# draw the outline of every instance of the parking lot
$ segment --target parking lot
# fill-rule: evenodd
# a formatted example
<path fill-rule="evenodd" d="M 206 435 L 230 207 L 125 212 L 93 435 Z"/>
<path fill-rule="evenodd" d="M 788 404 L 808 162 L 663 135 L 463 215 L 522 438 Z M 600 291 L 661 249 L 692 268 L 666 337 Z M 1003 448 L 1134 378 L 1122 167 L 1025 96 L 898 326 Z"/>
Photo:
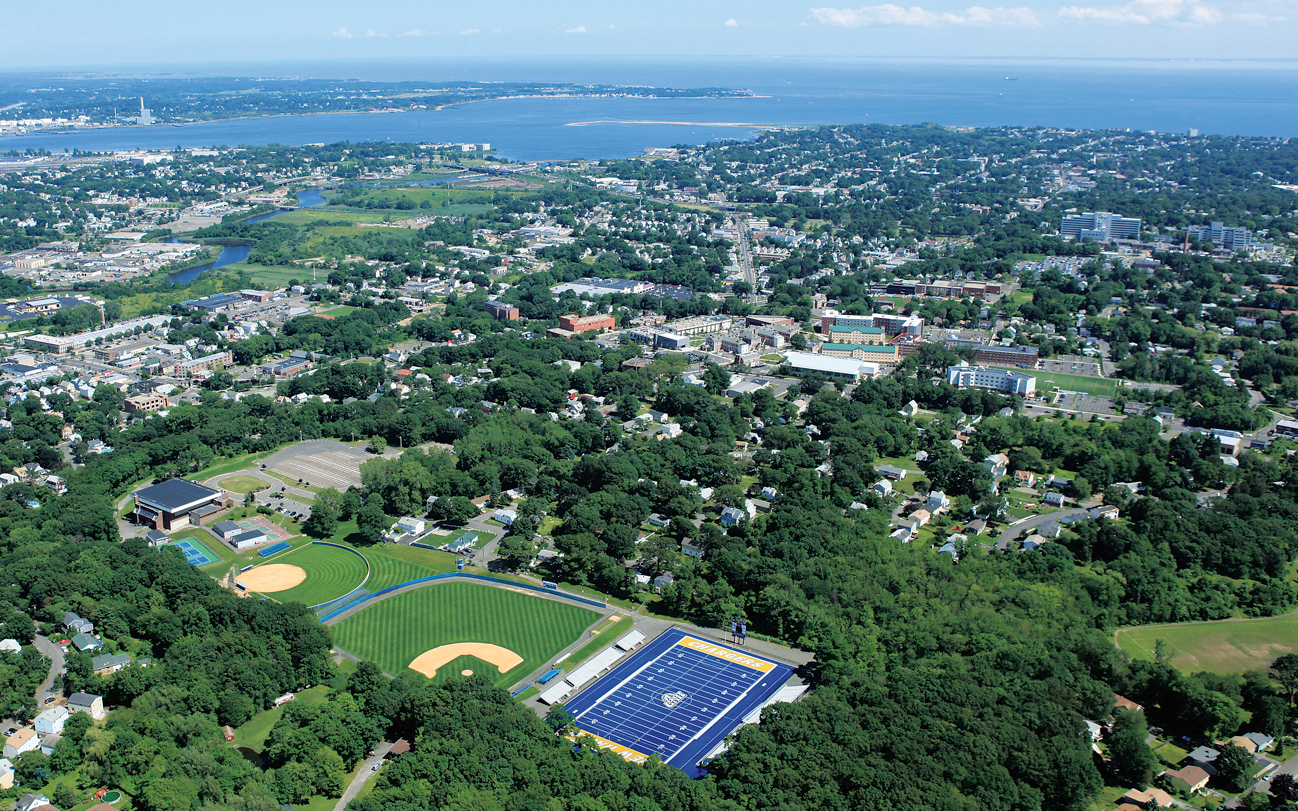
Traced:
<path fill-rule="evenodd" d="M 1117 414 L 1113 399 L 1091 395 L 1068 392 L 1064 392 L 1059 395 L 1053 407 L 1066 410 L 1105 415 Z"/>
<path fill-rule="evenodd" d="M 1100 364 L 1097 359 L 1080 356 L 1061 356 L 1054 358 L 1040 360 L 1040 370 L 1047 372 L 1073 374 L 1098 377 L 1102 375 Z"/>
<path fill-rule="evenodd" d="M 305 521 L 310 515 L 310 506 L 282 494 L 282 488 L 274 488 L 270 490 L 259 491 L 256 495 L 257 504 L 264 504 L 279 512 L 286 514 L 300 521 Z"/>

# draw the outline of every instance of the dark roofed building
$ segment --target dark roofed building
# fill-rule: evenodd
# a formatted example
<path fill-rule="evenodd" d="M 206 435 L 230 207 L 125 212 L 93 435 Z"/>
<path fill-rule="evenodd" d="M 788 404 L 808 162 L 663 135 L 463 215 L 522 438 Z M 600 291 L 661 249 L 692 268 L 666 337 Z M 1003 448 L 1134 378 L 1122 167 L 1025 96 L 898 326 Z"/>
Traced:
<path fill-rule="evenodd" d="M 138 491 L 135 495 L 135 509 L 133 514 L 138 522 L 149 525 L 156 529 L 170 531 L 190 525 L 199 525 L 225 507 L 232 506 L 233 502 L 224 491 L 179 478 L 164 481 Z"/>

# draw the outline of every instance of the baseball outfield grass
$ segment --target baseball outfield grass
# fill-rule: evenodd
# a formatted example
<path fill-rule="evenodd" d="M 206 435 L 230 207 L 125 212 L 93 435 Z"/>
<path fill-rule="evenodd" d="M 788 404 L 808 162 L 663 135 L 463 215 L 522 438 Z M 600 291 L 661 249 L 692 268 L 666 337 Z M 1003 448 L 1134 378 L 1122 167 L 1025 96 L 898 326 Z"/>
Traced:
<path fill-rule="evenodd" d="M 448 553 L 416 547 L 389 544 L 353 549 L 346 543 L 347 550 L 324 544 L 307 544 L 272 559 L 273 563 L 300 567 L 306 574 L 305 580 L 292 588 L 267 595 L 280 602 L 297 601 L 313 607 L 346 596 L 363 583 L 368 592 L 430 576 L 456 571 L 456 557 Z"/>
<path fill-rule="evenodd" d="M 338 647 L 362 659 L 373 661 L 389 674 L 401 674 L 419 655 L 443 645 L 459 643 L 487 643 L 509 649 L 522 657 L 523 663 L 502 674 L 496 668 L 472 656 L 460 656 L 439 669 L 434 681 L 458 678 L 464 669 L 487 676 L 498 686 L 509 686 L 540 666 L 549 664 L 561 650 L 578 639 L 584 630 L 601 618 L 598 612 L 510 589 L 459 582 L 435 583 L 374 602 L 331 628 Z"/>
<path fill-rule="evenodd" d="M 1228 674 L 1266 668 L 1277 656 L 1298 652 L 1298 615 L 1267 618 L 1213 621 L 1142 627 L 1119 630 L 1116 635 L 1117 644 L 1133 658 L 1152 660 L 1158 639 L 1165 640 L 1172 664 L 1184 673 L 1200 671 Z"/>

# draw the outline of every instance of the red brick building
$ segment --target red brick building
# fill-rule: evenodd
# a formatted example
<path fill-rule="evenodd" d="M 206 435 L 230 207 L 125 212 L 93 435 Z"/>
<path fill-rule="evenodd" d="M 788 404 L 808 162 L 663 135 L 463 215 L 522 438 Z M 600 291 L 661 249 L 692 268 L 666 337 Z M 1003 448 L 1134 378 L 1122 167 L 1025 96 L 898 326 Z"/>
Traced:
<path fill-rule="evenodd" d="M 616 329 L 616 321 L 612 315 L 601 314 L 587 316 L 571 315 L 564 315 L 559 317 L 560 328 L 579 334 L 593 330 L 599 332 Z"/>

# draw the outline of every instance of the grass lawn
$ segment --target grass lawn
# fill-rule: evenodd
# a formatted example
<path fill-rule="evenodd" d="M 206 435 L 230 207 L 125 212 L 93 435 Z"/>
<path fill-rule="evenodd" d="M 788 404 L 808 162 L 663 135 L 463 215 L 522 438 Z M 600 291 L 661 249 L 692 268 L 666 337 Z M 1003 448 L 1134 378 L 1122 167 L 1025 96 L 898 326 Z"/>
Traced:
<path fill-rule="evenodd" d="M 1109 786 L 1107 785 L 1102 787 L 1100 794 L 1094 800 L 1091 805 L 1092 811 L 1110 811 L 1116 806 L 1119 799 L 1125 794 L 1128 789 L 1120 786 Z"/>
<path fill-rule="evenodd" d="M 489 676 L 497 686 L 507 686 L 543 664 L 578 637 L 598 616 L 594 611 L 518 592 L 466 583 L 449 582 L 436 584 L 399 594 L 375 603 L 333 626 L 333 634 L 339 646 L 353 654 L 376 663 L 390 674 L 401 674 L 418 655 L 442 645 L 471 642 L 490 643 L 509 649 L 523 658 L 523 663 L 503 674 L 475 657 L 461 656 L 441 667 L 435 679 L 439 682 L 457 677 L 464 668 Z"/>
<path fill-rule="evenodd" d="M 275 451 L 267 451 L 250 454 L 245 454 L 215 463 L 200 474 L 202 478 L 192 477 L 198 480 L 205 481 L 215 476 L 223 475 L 257 467 L 255 463 L 268 456 Z"/>
<path fill-rule="evenodd" d="M 1116 394 L 1117 386 L 1116 380 L 1073 374 L 1035 370 L 1019 369 L 1011 367 L 997 367 L 1008 369 L 1035 377 L 1037 392 L 1043 392 L 1049 389 L 1056 389 L 1079 392 L 1092 395 L 1112 397 Z"/>
<path fill-rule="evenodd" d="M 216 272 L 243 271 L 248 273 L 254 282 L 267 287 L 281 287 L 288 286 L 289 282 L 295 280 L 299 282 L 312 283 L 312 270 L 298 267 L 284 266 L 271 266 L 242 262 L 238 262 L 223 267 Z"/>
<path fill-rule="evenodd" d="M 220 486 L 224 489 L 233 493 L 243 494 L 268 489 L 271 485 L 262 479 L 252 476 L 233 476 L 222 481 Z"/>
<path fill-rule="evenodd" d="M 353 312 L 358 308 L 348 305 L 341 305 L 323 312 L 322 315 L 330 315 L 335 317 L 339 317 Z"/>
<path fill-rule="evenodd" d="M 614 634 L 602 634 L 594 637 L 571 654 L 558 665 L 565 673 L 571 672 L 588 659 L 597 653 L 613 644 L 619 637 Z"/>
<path fill-rule="evenodd" d="M 369 567 L 360 553 L 328 545 L 308 544 L 284 554 L 273 556 L 271 563 L 298 566 L 306 572 L 306 579 L 298 585 L 287 590 L 268 594 L 271 598 L 280 602 L 299 602 L 309 606 L 316 606 L 344 596 L 366 581 Z"/>
<path fill-rule="evenodd" d="M 1156 642 L 1160 639 L 1166 640 L 1173 665 L 1183 672 L 1205 671 L 1228 674 L 1266 668 L 1279 655 L 1298 652 L 1298 616 L 1283 616 L 1270 618 L 1197 622 L 1118 630 L 1116 637 L 1119 646 L 1135 658 L 1152 660 Z"/>
<path fill-rule="evenodd" d="M 1175 766 L 1187 757 L 1188 751 L 1169 742 L 1165 742 L 1155 739 L 1150 745 L 1156 755 L 1169 764 Z"/>
<path fill-rule="evenodd" d="M 258 712 L 248 721 L 235 730 L 235 738 L 233 744 L 237 747 L 242 746 L 261 752 L 272 728 L 284 713 L 284 706 Z M 295 700 L 309 704 L 322 703 L 331 689 L 324 685 L 317 685 L 296 694 Z"/>

